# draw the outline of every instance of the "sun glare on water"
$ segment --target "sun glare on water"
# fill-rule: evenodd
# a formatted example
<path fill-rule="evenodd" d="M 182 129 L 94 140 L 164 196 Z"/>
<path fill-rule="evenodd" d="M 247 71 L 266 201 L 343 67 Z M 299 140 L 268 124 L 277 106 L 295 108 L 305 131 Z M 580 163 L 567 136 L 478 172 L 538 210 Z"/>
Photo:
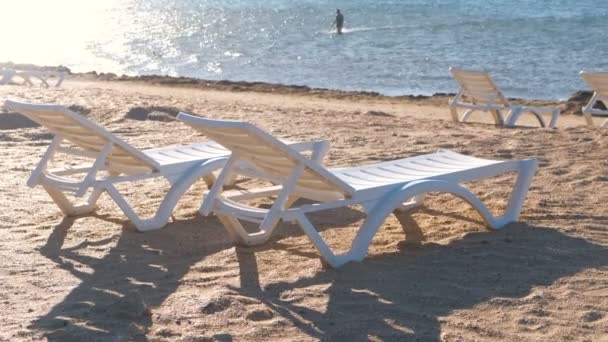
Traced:
<path fill-rule="evenodd" d="M 112 25 L 119 13 L 118 8 L 119 0 L 88 1 L 76 0 L 5 0 L 0 2 L 0 12 L 2 16 L 0 23 L 0 62 L 5 62 L 64 65 L 99 65 L 99 61 L 94 62 L 95 57 L 87 52 L 96 44 L 107 41 L 111 41 Z"/>

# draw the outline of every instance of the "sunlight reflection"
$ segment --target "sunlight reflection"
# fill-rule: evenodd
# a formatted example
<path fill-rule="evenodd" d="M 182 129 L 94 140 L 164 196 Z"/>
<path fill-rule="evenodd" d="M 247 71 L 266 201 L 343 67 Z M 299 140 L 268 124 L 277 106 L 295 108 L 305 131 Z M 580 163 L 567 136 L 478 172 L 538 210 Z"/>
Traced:
<path fill-rule="evenodd" d="M 0 11 L 3 15 L 0 24 L 0 41 L 2 45 L 0 52 L 0 61 L 10 61 L 24 63 L 67 65 L 71 64 L 86 65 L 99 65 L 100 61 L 87 48 L 97 42 L 113 42 L 111 26 L 116 22 L 120 0 L 89 1 L 69 0 L 57 0 L 53 1 L 39 0 L 0 1 Z M 125 6 L 125 0 L 121 6 Z"/>

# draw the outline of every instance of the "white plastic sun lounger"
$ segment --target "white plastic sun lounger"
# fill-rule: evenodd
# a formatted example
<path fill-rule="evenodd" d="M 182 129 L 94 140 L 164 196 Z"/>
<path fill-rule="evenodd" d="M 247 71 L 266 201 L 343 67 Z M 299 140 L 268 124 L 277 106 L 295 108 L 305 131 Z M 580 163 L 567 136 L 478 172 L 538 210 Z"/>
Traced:
<path fill-rule="evenodd" d="M 32 79 L 38 79 L 41 87 L 48 87 L 50 86 L 48 82 L 49 78 L 57 78 L 57 81 L 54 86 L 59 87 L 63 82 L 65 78 L 66 74 L 65 72 L 53 71 L 37 71 L 27 70 L 25 71 L 17 71 L 15 75 L 20 77 L 24 80 L 24 84 L 31 86 L 35 85 Z"/>
<path fill-rule="evenodd" d="M 471 204 L 480 214 L 491 229 L 499 229 L 518 218 L 528 190 L 537 167 L 537 160 L 496 161 L 471 157 L 448 151 L 357 167 L 337 169 L 328 169 L 309 160 L 293 149 L 253 125 L 244 122 L 211 120 L 180 113 L 178 119 L 195 128 L 232 151 L 231 156 L 210 190 L 205 195 L 201 209 L 203 215 L 215 213 L 233 239 L 237 242 L 249 245 L 259 244 L 268 240 L 277 226 L 279 220 L 296 221 L 327 263 L 336 268 L 350 261 L 359 261 L 364 258 L 374 235 L 386 218 L 395 210 L 420 205 L 426 192 L 444 192 L 454 194 Z M 306 216 L 310 213 L 360 204 L 368 216 L 359 230 L 350 250 L 337 256 L 328 246 Z M 497 217 L 493 216 L 480 200 L 459 184 L 509 172 L 518 172 L 518 177 L 504 214 Z M 281 180 L 279 185 L 245 191 L 223 190 L 224 183 L 236 164 L 245 161 Z M 276 200 L 269 209 L 253 207 L 241 202 L 254 198 L 276 196 Z M 243 227 L 240 220 L 259 224 L 259 231 L 250 234 Z M 318 203 L 292 206 L 297 198 L 305 198 Z"/>
<path fill-rule="evenodd" d="M 594 108 L 597 102 L 601 101 L 604 105 L 608 106 L 608 72 L 593 72 L 581 71 L 580 74 L 583 79 L 588 83 L 594 92 L 592 97 L 587 105 L 583 107 L 582 112 L 588 125 L 594 127 L 593 116 L 601 116 L 608 117 L 608 111 L 596 108 Z M 604 122 L 600 124 L 600 127 L 608 127 L 608 118 Z"/>
<path fill-rule="evenodd" d="M 31 187 L 41 185 L 65 215 L 82 215 L 93 211 L 98 199 L 103 192 L 107 192 L 138 230 L 143 231 L 159 229 L 167 223 L 173 209 L 185 191 L 196 181 L 202 177 L 210 187 L 215 178 L 212 172 L 223 167 L 231 152 L 214 142 L 201 143 L 182 146 L 174 146 L 145 150 L 138 150 L 98 125 L 60 105 L 38 105 L 8 101 L 3 104 L 7 109 L 20 113 L 50 130 L 54 135 L 52 142 L 31 175 L 27 183 Z M 116 183 L 133 182 L 155 177 L 164 177 L 172 185 L 153 217 L 145 219 L 140 218 L 116 188 Z M 47 166 L 54 158 L 57 152 L 73 156 L 94 159 L 93 164 L 49 170 Z M 315 160 L 321 160 L 328 149 L 328 143 L 324 141 L 296 143 L 291 146 L 301 151 L 312 150 Z M 263 174 L 249 165 L 239 164 L 239 173 L 264 178 Z M 83 204 L 76 204 L 69 200 L 66 194 L 71 194 L 77 198 L 90 194 Z M 84 177 L 74 178 L 78 174 L 84 174 Z"/>
<path fill-rule="evenodd" d="M 487 72 L 469 71 L 461 70 L 451 67 L 450 71 L 461 87 L 457 94 L 449 103 L 452 118 L 454 122 L 465 122 L 474 111 L 490 112 L 493 116 L 495 123 L 499 125 L 513 126 L 523 113 L 529 112 L 537 118 L 541 127 L 547 127 L 554 128 L 557 122 L 560 113 L 560 109 L 552 108 L 514 105 L 510 103 L 497 86 Z M 551 115 L 551 120 L 547 125 L 542 114 L 547 113 Z M 464 107 L 465 111 L 459 118 L 457 109 Z"/>
<path fill-rule="evenodd" d="M 22 70 L 4 69 L 2 72 L 2 77 L 0 80 L 0 85 L 4 85 L 9 84 L 16 76 L 22 79 L 24 85 L 33 86 L 34 84 L 33 79 L 38 79 L 41 87 L 48 87 L 50 86 L 48 82 L 50 78 L 57 78 L 57 82 L 55 83 L 55 87 L 59 87 L 63 82 L 66 76 L 66 72 L 56 71 L 48 71 L 26 70 Z"/>

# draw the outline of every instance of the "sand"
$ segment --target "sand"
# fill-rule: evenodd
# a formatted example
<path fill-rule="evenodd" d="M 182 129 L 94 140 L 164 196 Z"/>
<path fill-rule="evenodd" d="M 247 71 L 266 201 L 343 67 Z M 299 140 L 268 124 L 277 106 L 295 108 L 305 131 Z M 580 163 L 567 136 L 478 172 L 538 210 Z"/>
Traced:
<path fill-rule="evenodd" d="M 540 166 L 519 221 L 498 232 L 487 232 L 476 212 L 460 200 L 446 195 L 430 195 L 424 206 L 405 218 L 407 225 L 425 233 L 422 244 L 409 243 L 396 217 L 387 220 L 376 236 L 366 260 L 337 269 L 324 268 L 313 247 L 296 225 L 283 224 L 269 243 L 255 248 L 235 247 L 216 218 L 197 215 L 204 183 L 194 185 L 176 208 L 172 222 L 159 231 L 139 234 L 105 194 L 95 214 L 65 219 L 41 187 L 30 189 L 24 184 L 52 137 L 47 131 L 11 113 L 0 113 L 0 261 L 0 341 L 95 341 L 310 341 L 314 340 L 485 341 L 608 341 L 608 129 L 586 128 L 581 116 L 563 115 L 558 129 L 502 128 L 486 123 L 454 124 L 449 119 L 446 97 L 420 98 L 388 98 L 377 95 L 247 88 L 198 87 L 135 81 L 106 81 L 70 78 L 61 88 L 44 89 L 13 85 L 0 87 L 0 98 L 71 105 L 140 149 L 206 140 L 188 127 L 171 119 L 180 110 L 216 118 L 249 120 L 278 136 L 295 140 L 327 138 L 333 146 L 325 162 L 333 167 L 406 157 L 445 148 L 486 158 L 539 158 Z M 324 236 L 337 251 L 346 249 L 365 216 L 356 206 L 312 216 Z M 495 213 L 504 208 L 514 177 L 507 175 L 469 185 Z M 150 181 L 121 188 L 140 213 L 152 214 L 168 185 Z M 157 120 L 143 120 L 149 115 Z"/>

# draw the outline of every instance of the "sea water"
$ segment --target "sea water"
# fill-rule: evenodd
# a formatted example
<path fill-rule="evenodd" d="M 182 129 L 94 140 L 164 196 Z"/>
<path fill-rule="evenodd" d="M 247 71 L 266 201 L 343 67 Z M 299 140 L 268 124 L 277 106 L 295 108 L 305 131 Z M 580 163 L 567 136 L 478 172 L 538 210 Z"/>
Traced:
<path fill-rule="evenodd" d="M 447 70 L 451 66 L 489 71 L 508 96 L 530 98 L 563 99 L 585 86 L 577 74 L 581 70 L 608 70 L 608 0 L 335 0 L 110 0 L 92 1 L 70 0 L 8 0 L 0 2 L 0 61 L 24 62 L 45 65 L 64 65 L 75 71 L 95 71 L 134 75 L 158 74 L 218 80 L 257 81 L 349 90 L 374 91 L 390 95 L 455 92 L 458 88 Z M 336 8 L 341 9 L 346 19 L 344 34 L 336 34 L 333 24 Z"/>

